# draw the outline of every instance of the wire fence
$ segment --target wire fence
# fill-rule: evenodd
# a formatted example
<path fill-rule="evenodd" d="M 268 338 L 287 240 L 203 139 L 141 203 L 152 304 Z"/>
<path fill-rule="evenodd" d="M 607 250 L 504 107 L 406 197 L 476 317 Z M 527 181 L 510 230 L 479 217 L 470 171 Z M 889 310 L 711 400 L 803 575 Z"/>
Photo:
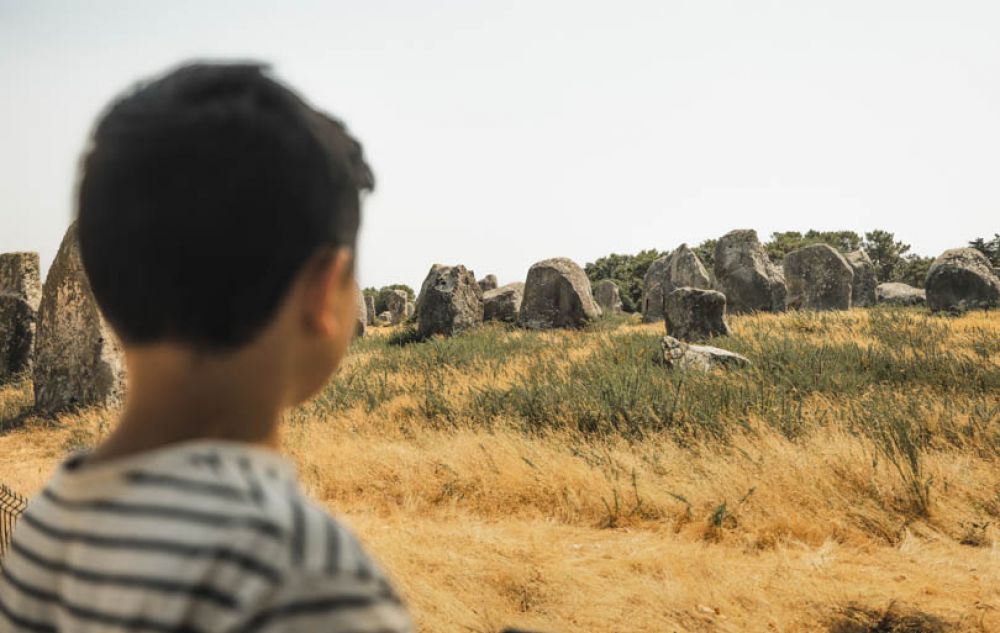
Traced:
<path fill-rule="evenodd" d="M 0 484 L 0 559 L 1 561 L 10 543 L 11 538 L 16 521 L 24 511 L 27 505 L 27 499 L 23 496 L 15 492 L 5 485 Z"/>

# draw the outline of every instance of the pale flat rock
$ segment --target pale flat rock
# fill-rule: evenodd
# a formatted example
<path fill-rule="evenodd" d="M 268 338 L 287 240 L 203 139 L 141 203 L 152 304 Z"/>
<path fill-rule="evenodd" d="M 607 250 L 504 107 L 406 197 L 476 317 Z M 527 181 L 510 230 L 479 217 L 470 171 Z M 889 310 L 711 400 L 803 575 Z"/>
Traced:
<path fill-rule="evenodd" d="M 668 368 L 689 371 L 698 371 L 707 372 L 717 368 L 728 368 L 745 367 L 751 364 L 747 358 L 739 354 L 715 347 L 710 346 L 689 344 L 667 335 L 661 341 L 661 347 L 663 354 L 663 362 Z"/>

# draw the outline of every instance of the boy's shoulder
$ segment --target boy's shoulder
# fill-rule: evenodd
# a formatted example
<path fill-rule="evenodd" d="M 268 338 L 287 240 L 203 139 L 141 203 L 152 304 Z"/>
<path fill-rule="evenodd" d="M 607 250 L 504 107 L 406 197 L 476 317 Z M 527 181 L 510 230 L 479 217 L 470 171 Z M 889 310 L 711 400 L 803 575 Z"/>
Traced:
<path fill-rule="evenodd" d="M 274 452 L 236 444 L 220 443 L 197 443 L 182 450 L 171 460 L 156 468 L 149 467 L 126 474 L 126 478 L 151 488 L 180 490 L 186 493 L 189 503 L 196 507 L 201 505 L 204 496 L 219 512 L 218 530 L 212 530 L 220 537 L 230 539 L 244 533 L 269 553 L 269 558 L 281 575 L 303 573 L 310 575 L 356 574 L 362 578 L 379 574 L 376 567 L 351 531 L 302 491 L 295 469 L 289 460 Z"/>
<path fill-rule="evenodd" d="M 90 616 L 125 622 L 153 609 L 171 626 L 190 620 L 204 624 L 201 630 L 229 630 L 241 623 L 251 629 L 275 625 L 317 626 L 342 621 L 347 630 L 361 621 L 393 631 L 409 630 L 409 620 L 400 598 L 352 533 L 300 490 L 292 464 L 275 453 L 235 445 L 196 443 L 116 462 L 76 465 L 71 458 L 31 503 L 19 523 L 0 583 L 4 589 L 3 608 L 25 620 L 45 624 L 53 613 L 52 604 L 75 605 L 82 623 Z M 89 604 L 115 605 L 109 612 L 91 610 Z"/>
<path fill-rule="evenodd" d="M 362 579 L 381 574 L 352 532 L 302 491 L 292 462 L 272 451 L 229 442 L 190 442 L 132 459 L 76 469 L 72 459 L 65 464 L 33 504 L 34 515 L 54 522 L 56 531 L 70 529 L 77 524 L 114 534 L 126 533 L 159 543 L 202 547 L 212 563 L 227 564 L 234 559 L 267 580 L 278 581 L 290 575 L 356 575 Z"/>

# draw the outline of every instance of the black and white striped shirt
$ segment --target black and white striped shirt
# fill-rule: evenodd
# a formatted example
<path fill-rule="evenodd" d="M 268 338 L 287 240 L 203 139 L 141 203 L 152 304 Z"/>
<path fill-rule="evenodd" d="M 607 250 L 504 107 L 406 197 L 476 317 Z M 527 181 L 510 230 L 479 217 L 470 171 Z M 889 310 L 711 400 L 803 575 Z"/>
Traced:
<path fill-rule="evenodd" d="M 66 461 L 20 519 L 9 550 L 0 564 L 0 631 L 58 632 L 255 633 L 393 633 L 413 630 L 410 619 L 397 594 L 351 533 L 303 495 L 297 483 L 293 464 L 274 452 L 237 443 L 199 441 L 186 443 L 115 461 L 87 465 L 85 453 Z"/>

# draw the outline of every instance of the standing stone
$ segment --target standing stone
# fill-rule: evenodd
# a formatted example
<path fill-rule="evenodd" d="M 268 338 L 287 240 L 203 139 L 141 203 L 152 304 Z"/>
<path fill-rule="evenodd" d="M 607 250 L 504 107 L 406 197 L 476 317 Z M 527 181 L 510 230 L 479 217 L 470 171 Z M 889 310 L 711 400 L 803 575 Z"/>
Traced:
<path fill-rule="evenodd" d="M 485 292 L 483 296 L 484 302 L 484 320 L 513 323 L 517 321 L 522 302 L 525 285 L 523 282 L 515 282 L 499 288 Z"/>
<path fill-rule="evenodd" d="M 567 258 L 553 258 L 536 263 L 529 269 L 527 277 L 518 321 L 521 326 L 532 329 L 547 329 L 563 327 L 580 327 L 601 316 L 601 309 L 594 300 L 589 280 L 583 270 L 574 262 Z"/>
<path fill-rule="evenodd" d="M 854 274 L 853 281 L 851 302 L 853 307 L 868 307 L 874 305 L 876 301 L 876 287 L 878 283 L 874 265 L 868 255 L 862 249 L 845 254 L 845 258 L 852 268 Z"/>
<path fill-rule="evenodd" d="M 720 290 L 726 295 L 729 313 L 734 314 L 758 311 L 779 312 L 785 310 L 785 280 L 781 270 L 771 263 L 754 230 L 734 230 L 721 237 L 716 246 L 714 259 L 715 277 Z"/>
<path fill-rule="evenodd" d="M 700 341 L 715 336 L 725 336 L 731 334 L 725 318 L 726 308 L 726 298 L 721 292 L 685 287 L 675 290 L 667 296 L 664 306 L 664 314 L 667 333 L 674 338 L 686 341 Z"/>
<path fill-rule="evenodd" d="M 40 276 L 39 256 L 36 252 L 0 253 L 0 294 L 6 294 L 18 297 L 27 302 L 32 309 L 37 310 L 40 303 L 42 294 Z"/>
<path fill-rule="evenodd" d="M 482 323 L 484 310 L 483 305 L 483 295 L 472 271 L 461 265 L 451 266 L 434 264 L 422 285 L 417 307 L 418 332 L 423 337 L 439 334 L 450 336 L 472 328 Z"/>
<path fill-rule="evenodd" d="M 478 285 L 484 293 L 488 291 L 496 289 L 498 286 L 498 284 L 496 276 L 492 274 L 488 274 L 482 279 L 478 281 Z"/>
<path fill-rule="evenodd" d="M 30 371 L 32 366 L 32 359 L 36 328 L 37 313 L 26 300 L 12 294 L 0 294 L 0 381 L 5 381 Z"/>
<path fill-rule="evenodd" d="M 405 307 L 405 319 L 410 320 L 415 314 L 416 310 L 416 306 L 414 302 L 408 301 Z"/>
<path fill-rule="evenodd" d="M 367 325 L 375 325 L 376 319 L 377 317 L 375 309 L 375 303 L 374 296 L 370 295 L 366 295 L 364 299 L 365 300 L 367 317 Z"/>
<path fill-rule="evenodd" d="M 0 254 L 0 380 L 6 380 L 31 370 L 38 307 L 41 297 L 38 254 L 30 252 Z"/>
<path fill-rule="evenodd" d="M 390 321 L 394 326 L 406 320 L 406 306 L 409 300 L 407 294 L 404 290 L 394 289 L 388 291 L 385 295 L 385 303 L 386 309 L 391 315 Z"/>
<path fill-rule="evenodd" d="M 642 314 L 644 323 L 652 323 L 663 319 L 663 308 L 665 297 L 670 287 L 669 277 L 670 261 L 670 255 L 656 259 L 649 267 L 643 279 Z"/>
<path fill-rule="evenodd" d="M 356 301 L 357 305 L 356 314 L 356 321 L 355 336 L 360 338 L 364 336 L 366 332 L 366 328 L 368 324 L 368 316 L 367 301 L 360 288 L 356 288 Z"/>
<path fill-rule="evenodd" d="M 124 393 L 125 371 L 121 346 L 99 311 L 81 263 L 76 228 L 74 224 L 68 229 L 44 283 L 38 315 L 33 376 L 36 407 L 43 414 L 88 406 L 110 406 L 119 404 Z"/>
<path fill-rule="evenodd" d="M 876 303 L 883 304 L 906 306 L 921 305 L 926 304 L 926 293 L 924 289 L 916 288 L 905 283 L 893 282 L 888 282 L 876 286 Z"/>
<path fill-rule="evenodd" d="M 663 304 L 665 297 L 677 288 L 686 287 L 705 289 L 712 289 L 712 280 L 697 254 L 686 245 L 682 244 L 668 255 L 660 258 L 652 263 L 644 277 L 642 306 L 643 322 L 654 322 L 664 319 Z"/>
<path fill-rule="evenodd" d="M 623 311 L 623 307 L 621 299 L 619 287 L 615 282 L 609 279 L 604 279 L 597 282 L 593 287 L 594 298 L 604 314 L 618 314 Z"/>
<path fill-rule="evenodd" d="M 994 272 L 990 262 L 982 252 L 972 248 L 959 248 L 945 251 L 932 264 L 927 274 L 925 284 L 927 303 L 932 312 L 944 311 L 961 312 L 968 310 L 1000 307 L 1000 280 Z"/>
<path fill-rule="evenodd" d="M 393 316 L 390 311 L 385 311 L 379 314 L 378 319 L 380 321 L 384 324 L 391 324 Z"/>
<path fill-rule="evenodd" d="M 792 251 L 784 257 L 784 274 L 787 285 L 787 307 L 793 309 L 814 310 L 821 311 L 850 309 L 852 297 L 854 274 L 851 265 L 837 250 L 826 244 L 814 244 Z"/>
<path fill-rule="evenodd" d="M 670 256 L 669 271 L 670 292 L 677 288 L 686 287 L 708 290 L 712 288 L 712 279 L 697 254 L 685 244 L 680 245 Z"/>

